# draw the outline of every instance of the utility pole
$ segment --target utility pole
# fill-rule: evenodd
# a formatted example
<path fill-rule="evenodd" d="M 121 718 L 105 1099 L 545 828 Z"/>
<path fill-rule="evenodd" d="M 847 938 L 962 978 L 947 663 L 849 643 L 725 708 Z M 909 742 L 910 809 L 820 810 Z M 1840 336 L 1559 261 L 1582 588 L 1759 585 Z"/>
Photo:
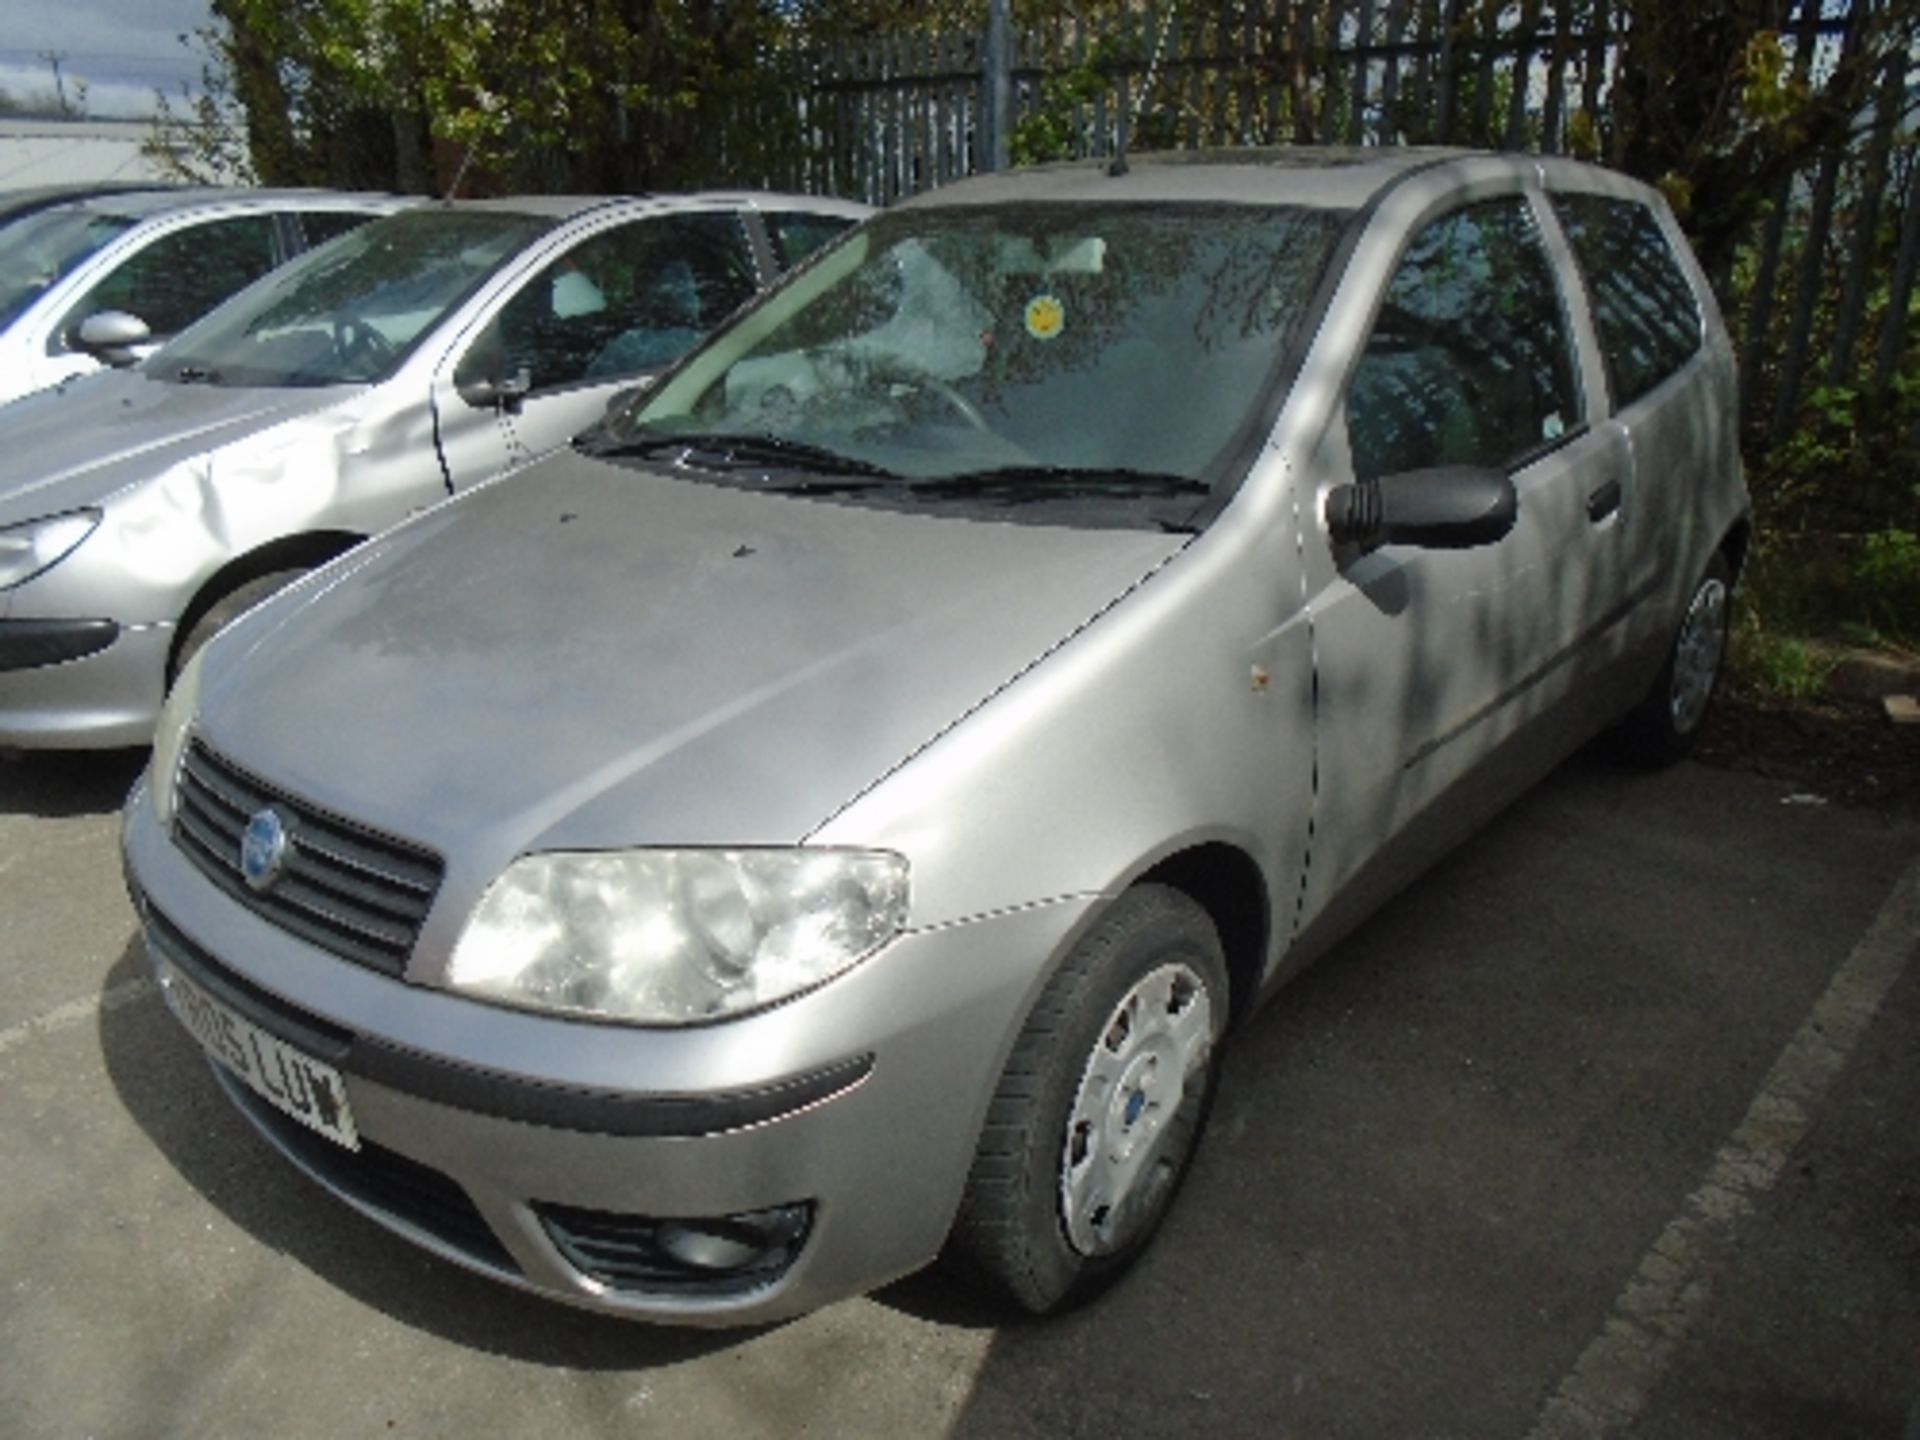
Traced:
<path fill-rule="evenodd" d="M 52 70 L 56 94 L 58 112 L 63 118 L 71 114 L 66 97 L 61 69 L 62 62 L 66 59 L 64 52 L 45 51 L 41 53 L 41 58 L 49 64 Z"/>
<path fill-rule="evenodd" d="M 980 148 L 976 163 L 981 171 L 1001 171 L 1009 168 L 1012 99 L 1011 32 L 1008 0 L 989 0 L 989 16 L 983 56 L 982 97 L 978 128 Z"/>

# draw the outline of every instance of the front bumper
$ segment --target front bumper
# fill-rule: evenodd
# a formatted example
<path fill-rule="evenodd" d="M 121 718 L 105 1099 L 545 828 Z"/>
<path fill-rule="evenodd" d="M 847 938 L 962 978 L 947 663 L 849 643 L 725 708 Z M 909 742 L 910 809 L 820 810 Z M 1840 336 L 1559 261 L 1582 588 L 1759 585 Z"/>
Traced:
<path fill-rule="evenodd" d="M 1091 899 L 1050 904 L 902 937 L 829 985 L 769 1010 L 703 1028 L 652 1030 L 562 1020 L 497 1009 L 373 973 L 315 949 L 232 903 L 187 863 L 155 821 L 142 784 L 128 801 L 126 869 L 157 965 L 179 969 L 268 1030 L 338 1068 L 363 1148 L 355 1153 L 288 1120 L 215 1064 L 224 1086 L 256 1126 L 309 1175 L 390 1229 L 456 1262 L 522 1288 L 605 1312 L 676 1323 L 739 1324 L 777 1320 L 868 1289 L 922 1266 L 939 1251 L 956 1210 L 987 1101 L 1047 961 L 1091 907 Z M 725 1229 L 730 1222 L 799 1214 L 798 1235 L 774 1263 L 711 1282 L 607 1261 L 657 1242 L 664 1224 Z"/>
<path fill-rule="evenodd" d="M 119 627 L 110 621 L 55 621 L 17 619 L 0 621 L 0 746 L 33 749 L 104 749 L 148 744 L 164 694 L 166 665 L 175 628 L 170 624 Z"/>

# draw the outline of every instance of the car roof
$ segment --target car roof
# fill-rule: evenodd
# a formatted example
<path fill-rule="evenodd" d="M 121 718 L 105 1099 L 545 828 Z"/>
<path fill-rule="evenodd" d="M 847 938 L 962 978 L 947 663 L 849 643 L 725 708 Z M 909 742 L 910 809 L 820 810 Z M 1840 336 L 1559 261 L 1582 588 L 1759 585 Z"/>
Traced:
<path fill-rule="evenodd" d="M 177 187 L 165 189 L 106 194 L 68 201 L 54 208 L 90 212 L 138 221 L 202 208 L 258 208 L 280 210 L 308 207 L 386 210 L 416 202 L 410 197 L 372 192 L 347 192 L 317 188 Z"/>
<path fill-rule="evenodd" d="M 826 196 L 764 191 L 728 190 L 696 192 L 683 197 L 690 200 L 734 205 L 749 209 L 776 213 L 791 210 L 802 210 L 816 213 L 861 218 L 874 213 L 874 208 L 861 202 Z"/>
<path fill-rule="evenodd" d="M 168 190 L 172 188 L 165 182 L 104 181 L 96 182 L 44 185 L 0 192 L 0 220 L 12 219 L 53 206 L 95 197 Z"/>
<path fill-rule="evenodd" d="M 870 207 L 832 198 L 753 191 L 711 191 L 687 193 L 648 193 L 621 195 L 520 195 L 482 199 L 449 199 L 429 202 L 432 208 L 468 211 L 527 214 L 565 219 L 600 208 L 623 206 L 653 209 L 707 209 L 724 206 L 766 210 L 800 209 L 859 217 L 871 212 Z"/>
<path fill-rule="evenodd" d="M 432 201 L 426 197 L 313 188 L 175 187 L 54 198 L 35 207 L 80 210 L 138 221 L 200 208 L 236 206 L 267 209 L 348 208 L 385 212 L 420 206 L 468 211 L 535 215 L 562 221 L 601 208 L 624 205 L 654 209 L 733 207 L 778 211 L 796 209 L 861 218 L 870 212 L 870 207 L 832 198 L 765 192 L 734 191 L 681 194 L 599 195 L 520 195 L 500 198 Z"/>
<path fill-rule="evenodd" d="M 974 178 L 917 197 L 900 207 L 1050 202 L 1059 203 L 1149 202 L 1286 204 L 1343 210 L 1360 209 L 1403 176 L 1453 159 L 1490 158 L 1485 152 L 1441 147 L 1289 147 L 1148 152 L 1127 156 L 1124 168 L 1107 159 L 1028 167 Z"/>
<path fill-rule="evenodd" d="M 612 205 L 637 201 L 645 197 L 602 195 L 514 195 L 476 199 L 444 198 L 423 202 L 426 209 L 537 215 L 554 218 L 567 218 Z"/>

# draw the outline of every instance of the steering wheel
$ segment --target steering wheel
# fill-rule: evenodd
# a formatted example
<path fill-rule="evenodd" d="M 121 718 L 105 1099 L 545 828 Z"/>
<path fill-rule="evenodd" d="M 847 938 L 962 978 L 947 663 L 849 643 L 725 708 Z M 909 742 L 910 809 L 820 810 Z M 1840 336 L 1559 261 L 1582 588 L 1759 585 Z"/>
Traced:
<path fill-rule="evenodd" d="M 992 433 L 990 425 L 976 406 L 944 379 L 899 356 L 876 356 L 863 359 L 866 377 L 877 384 L 895 384 L 938 397 L 949 409 L 970 427 L 983 433 Z"/>
<path fill-rule="evenodd" d="M 364 368 L 369 375 L 382 371 L 395 359 L 397 352 L 392 343 L 375 327 L 360 317 L 349 315 L 336 316 L 332 323 L 334 349 L 344 364 L 357 369 Z"/>

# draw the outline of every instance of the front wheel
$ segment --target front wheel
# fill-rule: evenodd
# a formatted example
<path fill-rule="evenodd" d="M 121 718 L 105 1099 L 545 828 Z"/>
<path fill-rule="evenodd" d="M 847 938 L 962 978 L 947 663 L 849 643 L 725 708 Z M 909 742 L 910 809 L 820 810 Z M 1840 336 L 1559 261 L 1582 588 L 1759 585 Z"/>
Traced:
<path fill-rule="evenodd" d="M 1139 1257 L 1167 1212 L 1194 1152 L 1213 1091 L 1229 1001 L 1225 960 L 1215 928 L 1204 910 L 1181 892 L 1150 884 L 1127 892 L 1076 947 L 1046 986 L 1020 1034 L 994 1097 L 966 1189 L 949 1253 L 975 1278 L 1034 1313 L 1047 1313 L 1092 1297 Z"/>
<path fill-rule="evenodd" d="M 1651 690 L 1622 721 L 1621 736 L 1633 758 L 1652 765 L 1668 764 L 1683 758 L 1692 748 L 1703 724 L 1724 663 L 1731 620 L 1732 572 L 1724 556 L 1715 554 L 1694 589 L 1664 665 Z"/>
<path fill-rule="evenodd" d="M 254 577 L 221 594 L 190 623 L 176 643 L 166 675 L 169 688 L 192 656 L 228 624 L 280 589 L 308 573 L 303 567 L 276 571 Z"/>

